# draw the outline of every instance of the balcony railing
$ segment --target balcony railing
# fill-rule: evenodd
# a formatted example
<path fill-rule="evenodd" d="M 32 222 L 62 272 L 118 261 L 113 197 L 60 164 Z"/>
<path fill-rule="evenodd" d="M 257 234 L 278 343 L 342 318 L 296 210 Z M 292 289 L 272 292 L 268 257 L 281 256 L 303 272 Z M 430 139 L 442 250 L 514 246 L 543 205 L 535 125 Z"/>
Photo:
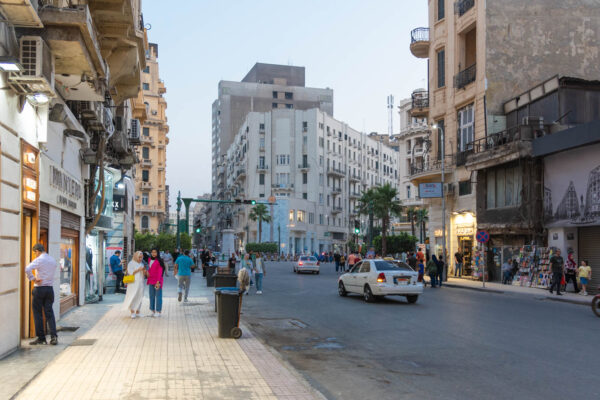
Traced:
<path fill-rule="evenodd" d="M 269 169 L 268 165 L 266 165 L 258 164 L 257 167 L 257 171 L 265 171 Z"/>
<path fill-rule="evenodd" d="M 336 194 L 341 194 L 342 190 L 340 187 L 336 187 L 332 188 L 332 193 L 338 195 Z"/>
<path fill-rule="evenodd" d="M 301 163 L 303 164 L 298 164 L 298 169 L 309 169 L 310 167 L 311 166 L 307 163 Z"/>
<path fill-rule="evenodd" d="M 343 208 L 340 206 L 333 206 L 332 209 L 332 213 L 337 213 L 342 212 Z"/>
<path fill-rule="evenodd" d="M 475 1 L 473 0 L 460 0 L 454 3 L 455 10 L 455 14 L 458 14 L 459 17 L 463 15 L 472 8 L 474 7 Z"/>
<path fill-rule="evenodd" d="M 474 64 L 469 67 L 461 71 L 455 76 L 455 80 L 454 84 L 455 88 L 460 89 L 475 81 L 476 77 L 476 64 Z"/>
<path fill-rule="evenodd" d="M 490 150 L 506 146 L 521 141 L 530 141 L 538 137 L 550 134 L 550 125 L 535 126 L 525 125 L 521 125 L 512 127 L 500 132 L 489 135 L 486 137 L 476 140 L 468 144 L 473 153 L 481 153 Z"/>
<path fill-rule="evenodd" d="M 418 27 L 420 28 L 416 28 L 411 31 L 411 43 L 413 43 L 421 41 L 429 41 L 429 28 L 423 27 Z"/>
<path fill-rule="evenodd" d="M 345 176 L 345 172 L 342 170 L 338 168 L 332 167 L 328 167 L 327 169 L 327 173 L 331 175 L 337 175 L 342 177 Z"/>
<path fill-rule="evenodd" d="M 421 158 L 420 161 L 413 163 L 410 167 L 410 175 L 416 175 L 426 173 L 430 173 L 434 172 L 441 171 L 441 160 L 431 160 L 428 162 L 424 162 Z M 455 156 L 451 154 L 447 154 L 445 158 L 445 166 L 449 172 L 450 171 L 450 167 L 454 164 Z"/>
<path fill-rule="evenodd" d="M 429 95 L 428 91 L 416 91 L 412 93 L 412 109 L 421 109 L 428 108 L 429 106 Z"/>

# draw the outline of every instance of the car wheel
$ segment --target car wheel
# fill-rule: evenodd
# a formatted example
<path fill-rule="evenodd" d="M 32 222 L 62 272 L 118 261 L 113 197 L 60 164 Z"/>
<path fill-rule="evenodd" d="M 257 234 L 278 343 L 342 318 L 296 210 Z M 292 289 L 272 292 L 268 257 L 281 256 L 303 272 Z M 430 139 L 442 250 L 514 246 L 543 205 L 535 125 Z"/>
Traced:
<path fill-rule="evenodd" d="M 364 290 L 364 300 L 369 303 L 374 302 L 375 300 L 375 298 L 369 286 L 367 285 L 365 285 Z"/>
<path fill-rule="evenodd" d="M 418 295 L 407 295 L 406 298 L 408 302 L 408 303 L 412 304 L 416 303 L 418 299 Z"/>
<path fill-rule="evenodd" d="M 339 296 L 343 297 L 347 296 L 347 292 L 343 283 L 343 282 L 340 281 L 338 285 L 338 292 Z"/>
<path fill-rule="evenodd" d="M 320 273 L 320 271 L 316 271 L 316 274 L 319 275 Z"/>

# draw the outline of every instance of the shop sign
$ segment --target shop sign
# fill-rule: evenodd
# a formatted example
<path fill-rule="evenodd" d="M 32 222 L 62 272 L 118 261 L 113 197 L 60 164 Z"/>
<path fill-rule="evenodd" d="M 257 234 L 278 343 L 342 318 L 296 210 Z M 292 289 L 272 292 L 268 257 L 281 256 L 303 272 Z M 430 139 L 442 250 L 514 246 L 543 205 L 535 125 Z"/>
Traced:
<path fill-rule="evenodd" d="M 472 236 L 474 233 L 474 228 L 472 227 L 457 227 L 456 230 L 456 232 L 458 236 Z"/>
<path fill-rule="evenodd" d="M 68 173 L 47 157 L 43 155 L 40 158 L 40 200 L 59 208 L 64 209 L 79 215 L 84 215 L 83 202 L 83 186 L 79 180 Z"/>
<path fill-rule="evenodd" d="M 423 183 L 419 184 L 419 198 L 442 198 L 442 183 L 438 182 L 433 183 Z"/>
<path fill-rule="evenodd" d="M 443 230 L 441 229 L 436 229 L 434 232 L 434 236 L 437 237 L 442 237 L 443 235 Z"/>

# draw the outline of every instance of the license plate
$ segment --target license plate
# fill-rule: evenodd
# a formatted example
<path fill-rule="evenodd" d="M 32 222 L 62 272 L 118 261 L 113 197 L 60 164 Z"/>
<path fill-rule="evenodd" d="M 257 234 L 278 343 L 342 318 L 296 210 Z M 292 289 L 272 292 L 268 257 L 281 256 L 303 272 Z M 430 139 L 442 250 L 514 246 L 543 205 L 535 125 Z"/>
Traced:
<path fill-rule="evenodd" d="M 394 284 L 398 285 L 399 284 L 406 285 L 410 280 L 410 278 L 408 277 L 394 277 Z"/>

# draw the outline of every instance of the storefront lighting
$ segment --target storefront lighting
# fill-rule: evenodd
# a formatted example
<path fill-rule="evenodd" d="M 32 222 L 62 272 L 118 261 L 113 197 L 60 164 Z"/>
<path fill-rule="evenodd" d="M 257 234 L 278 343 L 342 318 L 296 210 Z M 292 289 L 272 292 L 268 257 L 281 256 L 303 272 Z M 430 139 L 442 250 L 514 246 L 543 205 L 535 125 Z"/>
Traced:
<path fill-rule="evenodd" d="M 21 72 L 25 70 L 16 57 L 8 56 L 0 56 L 0 70 L 4 72 Z"/>
<path fill-rule="evenodd" d="M 25 192 L 25 196 L 28 201 L 35 202 L 36 200 L 36 193 L 33 191 L 29 191 L 29 190 Z"/>
<path fill-rule="evenodd" d="M 32 165 L 35 163 L 36 159 L 36 154 L 32 152 L 28 152 L 24 154 L 24 160 L 27 164 L 31 164 Z"/>
<path fill-rule="evenodd" d="M 35 190 L 37 189 L 37 183 L 34 179 L 30 178 L 25 178 L 25 185 L 28 189 Z"/>

